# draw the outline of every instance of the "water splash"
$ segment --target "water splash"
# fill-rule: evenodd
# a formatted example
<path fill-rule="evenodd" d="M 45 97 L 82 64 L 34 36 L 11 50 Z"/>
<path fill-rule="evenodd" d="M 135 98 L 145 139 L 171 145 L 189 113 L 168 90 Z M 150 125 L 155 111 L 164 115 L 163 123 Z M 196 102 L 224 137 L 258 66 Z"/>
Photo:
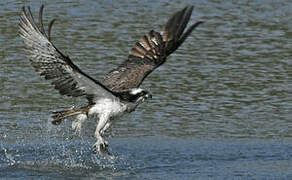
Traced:
<path fill-rule="evenodd" d="M 7 149 L 3 148 L 5 156 L 9 166 L 13 166 L 16 162 L 12 154 L 10 152 L 9 153 Z"/>
<path fill-rule="evenodd" d="M 1 147 L 0 150 L 0 158 L 3 162 L 0 161 L 0 167 L 16 167 L 21 169 L 43 171 L 49 171 L 53 172 L 58 171 L 65 171 L 77 169 L 90 170 L 97 169 L 101 170 L 106 169 L 111 170 L 115 170 L 115 161 L 110 161 L 99 156 L 93 153 L 92 148 L 93 137 L 88 137 L 84 134 L 80 135 L 76 135 L 68 124 L 70 121 L 65 123 L 61 126 L 52 126 L 49 119 L 48 122 L 44 127 L 40 127 L 40 131 L 38 134 L 38 140 L 33 140 L 26 136 L 18 137 L 19 141 L 3 144 L 6 141 L 0 142 Z"/>
<path fill-rule="evenodd" d="M 92 153 L 92 149 L 88 142 L 79 142 L 75 141 L 73 142 L 50 143 L 40 144 L 25 144 L 18 146 L 13 146 L 7 147 L 10 145 L 3 146 L 2 149 L 4 156 L 4 162 L 7 166 L 11 166 L 23 169 L 26 169 L 42 171 L 64 171 L 78 169 L 88 170 L 95 169 L 104 169 L 106 168 L 114 170 L 115 166 L 114 162 L 100 157 Z"/>

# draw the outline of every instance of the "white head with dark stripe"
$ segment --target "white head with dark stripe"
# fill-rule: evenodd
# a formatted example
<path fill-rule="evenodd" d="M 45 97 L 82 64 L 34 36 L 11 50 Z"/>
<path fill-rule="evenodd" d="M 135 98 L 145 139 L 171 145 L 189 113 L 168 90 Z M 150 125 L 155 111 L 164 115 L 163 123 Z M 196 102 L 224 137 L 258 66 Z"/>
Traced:
<path fill-rule="evenodd" d="M 118 94 L 121 99 L 125 101 L 132 102 L 130 103 L 135 103 L 139 104 L 143 102 L 148 99 L 151 99 L 152 97 L 152 95 L 147 91 L 143 89 L 139 88 L 135 88 L 131 89 L 129 91 L 125 91 L 121 92 Z"/>

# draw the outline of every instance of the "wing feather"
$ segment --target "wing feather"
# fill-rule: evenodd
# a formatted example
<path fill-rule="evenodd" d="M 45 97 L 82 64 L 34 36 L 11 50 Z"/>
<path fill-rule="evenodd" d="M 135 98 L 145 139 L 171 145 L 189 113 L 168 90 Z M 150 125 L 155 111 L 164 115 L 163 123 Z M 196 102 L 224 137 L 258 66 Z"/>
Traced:
<path fill-rule="evenodd" d="M 130 52 L 128 59 L 115 69 L 109 72 L 101 82 L 108 88 L 113 91 L 121 91 L 128 90 L 132 88 L 136 88 L 140 86 L 143 81 L 150 73 L 161 65 L 165 62 L 167 57 L 177 49 L 197 26 L 203 22 L 200 21 L 190 26 L 190 28 L 184 33 L 186 27 L 190 19 L 193 10 L 193 6 L 188 6 L 183 9 L 173 14 L 166 23 L 163 28 L 163 35 L 155 31 L 151 30 L 147 35 L 143 36 L 139 42 L 137 42 Z"/>
<path fill-rule="evenodd" d="M 29 59 L 31 64 L 40 75 L 40 76 L 44 76 L 46 80 L 51 80 L 52 85 L 58 90 L 60 94 L 74 97 L 79 96 L 86 96 L 90 103 L 94 103 L 98 98 L 103 97 L 112 97 L 115 95 L 111 91 L 102 84 L 88 75 L 82 71 L 73 63 L 69 57 L 61 53 L 54 45 L 51 41 L 51 30 L 54 20 L 49 23 L 48 34 L 46 34 L 43 26 L 43 22 L 42 18 L 43 14 L 43 6 L 41 6 L 39 14 L 39 21 L 38 26 L 35 22 L 33 16 L 31 12 L 30 7 L 27 8 L 28 12 L 23 6 L 22 15 L 20 19 L 19 29 L 19 33 L 24 41 L 26 54 Z"/>

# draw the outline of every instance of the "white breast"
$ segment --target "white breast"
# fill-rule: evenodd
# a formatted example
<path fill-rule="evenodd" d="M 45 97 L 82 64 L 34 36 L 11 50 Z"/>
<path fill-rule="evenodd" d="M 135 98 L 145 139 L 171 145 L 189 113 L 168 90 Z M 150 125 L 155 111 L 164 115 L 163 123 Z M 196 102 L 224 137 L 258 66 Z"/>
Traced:
<path fill-rule="evenodd" d="M 89 116 L 98 116 L 101 114 L 106 114 L 111 117 L 119 116 L 123 114 L 126 110 L 127 109 L 126 105 L 122 103 L 118 100 L 114 99 L 99 99 L 101 100 L 97 101 L 95 105 L 91 108 L 90 108 L 89 112 Z"/>

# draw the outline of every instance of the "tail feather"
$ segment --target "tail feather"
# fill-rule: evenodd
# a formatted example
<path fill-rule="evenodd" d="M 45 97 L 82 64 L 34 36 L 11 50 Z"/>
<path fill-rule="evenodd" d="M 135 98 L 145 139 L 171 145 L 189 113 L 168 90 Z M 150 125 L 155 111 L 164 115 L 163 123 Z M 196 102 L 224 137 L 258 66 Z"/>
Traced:
<path fill-rule="evenodd" d="M 52 124 L 57 125 L 58 125 L 64 120 L 69 117 L 84 113 L 84 110 L 82 109 L 68 109 L 70 110 L 65 110 L 54 112 L 53 113 L 52 117 L 53 119 Z"/>

